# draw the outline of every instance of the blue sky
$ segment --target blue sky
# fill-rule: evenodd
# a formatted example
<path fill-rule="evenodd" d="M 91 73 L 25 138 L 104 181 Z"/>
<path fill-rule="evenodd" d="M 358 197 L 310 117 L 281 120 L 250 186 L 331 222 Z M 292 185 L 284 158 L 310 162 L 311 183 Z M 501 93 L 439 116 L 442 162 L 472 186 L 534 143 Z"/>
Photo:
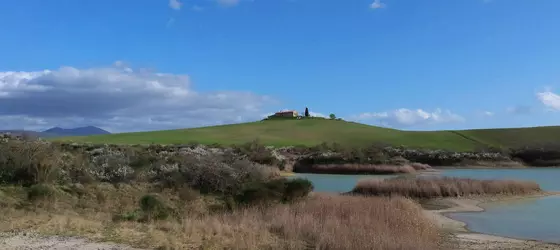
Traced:
<path fill-rule="evenodd" d="M 115 132 L 191 127 L 256 120 L 269 113 L 283 109 L 303 110 L 307 105 L 312 112 L 326 115 L 333 113 L 348 120 L 403 129 L 423 130 L 550 125 L 560 125 L 560 68 L 560 1 L 556 0 L 312 0 L 64 0 L 0 1 L 0 29 L 3 34 L 0 44 L 0 129 L 40 129 L 56 126 L 96 125 Z"/>

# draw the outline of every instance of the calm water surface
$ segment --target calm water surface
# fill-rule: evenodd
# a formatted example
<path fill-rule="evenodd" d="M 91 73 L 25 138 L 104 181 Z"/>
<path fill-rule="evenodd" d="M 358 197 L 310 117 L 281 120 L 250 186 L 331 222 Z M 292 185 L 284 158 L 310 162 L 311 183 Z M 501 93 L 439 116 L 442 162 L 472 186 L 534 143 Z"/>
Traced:
<path fill-rule="evenodd" d="M 454 213 L 447 216 L 467 223 L 469 230 L 482 233 L 524 239 L 532 239 L 550 242 L 560 243 L 560 200 L 560 196 L 548 197 L 505 202 L 489 203 L 484 206 L 485 212 L 461 213 Z M 442 171 L 441 176 L 481 179 L 509 179 L 530 180 L 539 183 L 544 190 L 551 191 L 560 191 L 560 169 L 532 168 L 534 169 L 472 169 L 446 170 Z M 299 174 L 295 176 L 306 178 L 313 182 L 316 192 L 343 192 L 350 191 L 358 180 L 366 178 L 389 178 L 393 176 L 372 176 L 305 174 Z"/>
<path fill-rule="evenodd" d="M 321 192 L 333 192 L 337 193 L 351 191 L 355 185 L 360 179 L 383 178 L 391 178 L 391 175 L 341 175 L 319 174 L 297 174 L 293 177 L 305 178 L 312 182 L 314 186 L 314 191 Z"/>
<path fill-rule="evenodd" d="M 522 239 L 531 239 L 549 242 L 560 243 L 560 215 L 558 212 L 560 209 L 560 196 L 552 196 L 543 198 L 527 199 L 517 201 L 490 203 L 484 205 L 485 211 L 477 213 L 455 213 L 447 215 L 451 218 L 465 222 L 469 230 L 477 232 Z M 456 177 L 466 177 L 480 179 L 510 179 L 531 180 L 539 183 L 542 188 L 548 191 L 560 191 L 560 169 L 536 169 L 517 169 L 499 170 L 495 169 L 475 170 L 453 170 L 445 171 L 442 175 Z"/>

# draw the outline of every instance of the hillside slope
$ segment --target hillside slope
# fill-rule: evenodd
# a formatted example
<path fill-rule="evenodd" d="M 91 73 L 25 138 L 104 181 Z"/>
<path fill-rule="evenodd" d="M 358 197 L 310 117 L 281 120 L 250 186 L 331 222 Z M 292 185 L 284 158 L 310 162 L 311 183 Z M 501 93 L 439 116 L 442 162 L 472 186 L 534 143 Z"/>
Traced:
<path fill-rule="evenodd" d="M 499 146 L 511 148 L 517 148 L 527 146 L 540 146 L 550 144 L 560 144 L 560 126 L 544 126 L 542 127 L 514 128 L 479 129 L 473 130 L 469 130 L 453 131 L 470 139 L 490 146 L 499 147 Z"/>
<path fill-rule="evenodd" d="M 411 132 L 377 127 L 356 123 L 332 120 L 312 119 L 310 120 L 276 120 L 188 129 L 130 133 L 82 137 L 67 137 L 62 139 L 80 142 L 130 144 L 146 144 L 153 143 L 170 144 L 196 142 L 206 144 L 218 143 L 223 144 L 238 144 L 252 141 L 258 138 L 263 144 L 278 146 L 303 145 L 311 146 L 326 142 L 335 142 L 345 145 L 357 146 L 375 143 L 382 143 L 427 148 L 448 148 L 456 150 L 464 150 L 475 147 L 476 143 L 448 131 L 426 132 Z"/>
<path fill-rule="evenodd" d="M 357 123 L 333 120 L 312 119 L 310 120 L 276 120 L 227 125 L 187 129 L 102 135 L 82 137 L 66 137 L 61 139 L 66 141 L 117 144 L 183 144 L 194 142 L 205 144 L 211 144 L 215 143 L 228 145 L 246 143 L 258 138 L 262 144 L 277 146 L 303 145 L 311 146 L 326 142 L 330 143 L 334 142 L 349 146 L 364 146 L 378 143 L 415 148 L 443 149 L 457 151 L 468 151 L 487 146 L 516 147 L 548 142 L 560 141 L 560 127 L 550 127 L 507 129 L 464 130 L 460 131 L 403 131 L 366 125 Z"/>

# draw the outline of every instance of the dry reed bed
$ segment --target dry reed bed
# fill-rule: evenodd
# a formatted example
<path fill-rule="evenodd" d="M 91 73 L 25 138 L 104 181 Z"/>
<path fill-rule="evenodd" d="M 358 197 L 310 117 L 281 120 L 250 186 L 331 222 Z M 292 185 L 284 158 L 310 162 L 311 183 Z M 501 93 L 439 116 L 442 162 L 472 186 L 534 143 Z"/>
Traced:
<path fill-rule="evenodd" d="M 111 222 L 111 214 L 102 211 L 83 213 L 58 210 L 55 214 L 44 211 L 27 212 L 20 210 L 2 208 L 0 212 L 6 215 L 0 221 L 0 230 L 21 229 L 33 229 L 52 234 L 70 234 L 86 236 L 99 240 L 109 240 L 131 244 L 143 247 L 160 247 L 160 249 L 325 249 L 372 250 L 411 249 L 428 250 L 437 249 L 440 239 L 437 226 L 423 216 L 421 208 L 414 202 L 405 198 L 392 197 L 361 197 L 316 194 L 307 200 L 289 205 L 278 205 L 267 207 L 243 209 L 230 213 L 222 213 L 214 214 L 202 213 L 203 209 L 188 209 L 183 218 L 178 221 L 172 220 L 147 223 L 131 222 Z M 115 203 L 110 206 L 128 206 Z"/>
<path fill-rule="evenodd" d="M 417 163 L 414 163 L 410 165 L 384 165 L 362 164 L 317 164 L 307 167 L 298 169 L 297 172 L 331 174 L 346 174 L 350 175 L 361 174 L 374 174 L 381 175 L 388 174 L 386 175 L 395 174 L 410 174 L 414 173 L 418 170 L 425 170 L 430 168 L 429 165 Z"/>
<path fill-rule="evenodd" d="M 445 177 L 441 178 L 424 178 L 418 179 L 414 178 L 398 178 L 382 180 L 376 179 L 370 179 L 359 181 L 351 193 L 358 194 L 387 196 L 398 195 L 413 198 L 428 198 L 453 197 L 475 195 L 523 195 L 536 193 L 542 191 L 540 187 L 537 183 L 530 181 L 508 180 L 479 180 L 464 178 L 454 178 Z"/>

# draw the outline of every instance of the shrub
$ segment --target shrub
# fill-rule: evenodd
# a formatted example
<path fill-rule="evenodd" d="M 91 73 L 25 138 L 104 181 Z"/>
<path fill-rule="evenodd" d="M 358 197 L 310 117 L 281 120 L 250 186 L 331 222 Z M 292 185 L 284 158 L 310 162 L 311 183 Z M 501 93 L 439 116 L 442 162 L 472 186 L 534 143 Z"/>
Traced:
<path fill-rule="evenodd" d="M 137 170 L 151 167 L 151 166 L 159 161 L 158 157 L 150 151 L 143 149 L 145 150 L 139 149 L 141 150 L 129 151 L 132 155 L 130 161 L 129 166 L 134 169 Z"/>
<path fill-rule="evenodd" d="M 91 159 L 92 163 L 89 172 L 94 178 L 100 181 L 114 183 L 127 182 L 132 180 L 135 176 L 135 170 L 130 166 L 131 160 L 125 153 L 118 150 L 113 149 L 105 147 L 100 149 L 99 155 L 94 155 Z"/>
<path fill-rule="evenodd" d="M 228 211 L 232 211 L 236 209 L 237 208 L 237 204 L 235 198 L 231 196 L 228 196 L 224 197 L 224 203 Z"/>
<path fill-rule="evenodd" d="M 144 219 L 148 221 L 153 220 L 158 220 L 165 219 L 169 217 L 169 209 L 157 196 L 153 195 L 145 195 L 140 199 L 139 204 L 141 209 L 144 214 Z"/>
<path fill-rule="evenodd" d="M 91 183 L 97 180 L 96 179 L 91 172 L 92 165 L 89 158 L 85 154 L 77 153 L 71 157 L 68 161 L 69 165 L 65 172 L 68 176 L 68 181 L 72 183 Z"/>
<path fill-rule="evenodd" d="M 298 178 L 290 180 L 288 180 L 285 184 L 284 197 L 284 201 L 289 202 L 294 201 L 307 196 L 313 189 L 314 188 L 312 182 L 306 179 Z"/>
<path fill-rule="evenodd" d="M 276 157 L 274 157 L 273 153 L 268 149 L 257 139 L 249 143 L 246 143 L 240 146 L 233 146 L 236 153 L 247 156 L 250 161 L 262 164 L 274 166 L 278 165 L 279 161 Z"/>
<path fill-rule="evenodd" d="M 240 184 L 236 179 L 237 177 L 234 169 L 226 164 L 209 158 L 199 159 L 194 159 L 186 157 L 184 162 L 182 162 L 179 171 L 184 181 L 192 187 L 199 190 L 203 193 L 217 193 L 222 194 L 230 192 L 234 192 L 239 189 Z M 189 162 L 190 160 L 190 165 L 184 165 Z"/>
<path fill-rule="evenodd" d="M 276 174 L 268 167 L 259 165 L 246 160 L 240 160 L 234 159 L 227 163 L 218 155 L 211 155 L 200 157 L 196 157 L 189 155 L 182 156 L 177 156 L 172 160 L 178 165 L 174 169 L 167 171 L 157 170 L 153 181 L 161 182 L 164 186 L 178 190 L 186 184 L 192 188 L 199 190 L 202 194 L 211 193 L 225 195 L 236 195 L 245 183 L 257 181 L 266 181 Z"/>
<path fill-rule="evenodd" d="M 279 202 L 292 202 L 307 196 L 313 189 L 312 183 L 308 180 L 298 178 L 289 180 L 284 178 L 280 178 L 265 182 L 256 182 L 246 185 L 239 194 L 235 197 L 235 201 L 240 204 L 250 205 L 274 203 Z"/>
<path fill-rule="evenodd" d="M 56 148 L 50 144 L 37 141 L 9 141 L 5 143 L 0 143 L 0 183 L 19 184 L 27 186 L 40 183 L 53 183 L 58 180 L 62 173 L 61 168 L 64 164 L 64 155 Z"/>
<path fill-rule="evenodd" d="M 178 190 L 178 195 L 181 200 L 186 202 L 190 202 L 195 200 L 199 198 L 199 192 L 187 186 L 185 186 Z"/>
<path fill-rule="evenodd" d="M 283 197 L 285 187 L 284 186 L 285 179 L 279 179 L 267 183 L 261 182 L 257 182 L 251 183 L 245 186 L 238 195 L 235 196 L 235 200 L 238 204 L 251 205 L 259 205 L 272 203 L 281 201 Z"/>
<path fill-rule="evenodd" d="M 49 200 L 54 198 L 55 197 L 56 189 L 53 187 L 49 185 L 43 184 L 38 184 L 31 186 L 28 191 L 28 199 L 31 201 Z"/>

